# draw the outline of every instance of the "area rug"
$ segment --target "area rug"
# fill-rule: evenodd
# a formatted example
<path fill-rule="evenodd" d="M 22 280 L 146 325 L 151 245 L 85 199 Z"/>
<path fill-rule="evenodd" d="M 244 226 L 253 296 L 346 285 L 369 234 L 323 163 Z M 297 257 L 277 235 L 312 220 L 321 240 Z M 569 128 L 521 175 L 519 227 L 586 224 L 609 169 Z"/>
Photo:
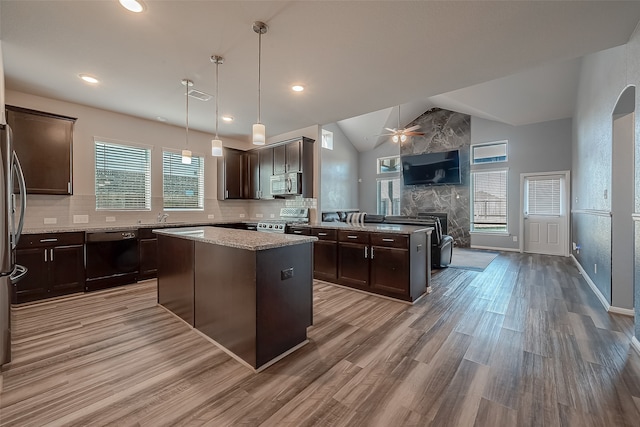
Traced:
<path fill-rule="evenodd" d="M 497 257 L 498 252 L 474 249 L 460 248 L 455 247 L 453 250 L 452 259 L 451 263 L 449 267 L 473 270 L 478 271 L 482 271 Z"/>

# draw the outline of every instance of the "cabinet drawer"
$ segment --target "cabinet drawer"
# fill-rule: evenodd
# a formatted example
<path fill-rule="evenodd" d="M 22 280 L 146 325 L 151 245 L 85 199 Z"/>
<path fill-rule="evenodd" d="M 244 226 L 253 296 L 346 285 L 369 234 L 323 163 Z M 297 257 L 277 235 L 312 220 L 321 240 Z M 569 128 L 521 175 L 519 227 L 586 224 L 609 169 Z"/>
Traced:
<path fill-rule="evenodd" d="M 397 248 L 408 248 L 408 236 L 404 235 L 397 234 L 391 233 L 372 233 L 370 237 L 371 241 L 371 245 L 388 247 Z"/>
<path fill-rule="evenodd" d="M 28 234 L 23 234 L 20 238 L 18 245 L 18 249 L 22 249 L 38 247 L 64 246 L 71 245 L 80 245 L 84 244 L 85 236 L 85 232 L 69 232 L 67 233 L 50 233 Z"/>
<path fill-rule="evenodd" d="M 338 234 L 339 241 L 368 244 L 369 242 L 369 232 L 354 231 L 340 230 Z"/>
<path fill-rule="evenodd" d="M 336 241 L 337 239 L 337 230 L 333 229 L 318 228 L 314 228 L 312 229 L 311 230 L 311 235 L 316 237 L 320 240 L 327 240 Z"/>
<path fill-rule="evenodd" d="M 305 235 L 309 235 L 310 233 L 310 229 L 306 227 L 302 227 L 291 226 L 287 227 L 287 234 Z"/>

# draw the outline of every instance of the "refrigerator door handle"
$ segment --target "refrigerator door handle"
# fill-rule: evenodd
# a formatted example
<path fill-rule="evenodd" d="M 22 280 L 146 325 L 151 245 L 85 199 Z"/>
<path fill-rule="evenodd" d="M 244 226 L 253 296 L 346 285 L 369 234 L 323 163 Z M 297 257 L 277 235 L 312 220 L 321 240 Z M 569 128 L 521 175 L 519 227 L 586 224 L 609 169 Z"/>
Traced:
<path fill-rule="evenodd" d="M 12 211 L 12 219 L 14 227 L 14 230 L 12 230 L 13 236 L 12 249 L 16 247 L 22 233 L 26 208 L 26 186 L 23 171 L 17 155 L 14 150 L 13 155 L 12 163 L 16 174 L 18 178 L 19 189 L 20 191 L 21 206 L 20 217 L 18 223 L 17 230 L 15 227 L 15 219 Z M 13 185 L 10 187 L 13 188 Z M 13 180 L 13 173 L 12 178 Z"/>

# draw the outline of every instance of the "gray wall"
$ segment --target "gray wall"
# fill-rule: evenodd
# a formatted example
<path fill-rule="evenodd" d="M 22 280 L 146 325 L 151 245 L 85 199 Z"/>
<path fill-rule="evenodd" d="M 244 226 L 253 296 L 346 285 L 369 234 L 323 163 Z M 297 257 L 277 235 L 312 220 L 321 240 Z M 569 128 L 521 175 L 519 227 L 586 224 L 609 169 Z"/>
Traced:
<path fill-rule="evenodd" d="M 485 165 L 474 165 L 473 170 L 508 168 L 508 235 L 473 233 L 471 237 L 471 246 L 518 250 L 520 242 L 513 242 L 513 236 L 519 235 L 520 209 L 520 173 L 527 173 L 571 170 L 571 145 L 572 123 L 571 119 L 565 119 L 520 126 L 513 126 L 472 116 L 471 123 L 471 144 L 504 140 L 508 140 L 508 162 Z"/>
<path fill-rule="evenodd" d="M 462 247 L 468 247 L 470 243 L 469 230 L 470 226 L 469 171 L 469 149 L 471 138 L 471 119 L 469 115 L 437 108 L 428 111 L 406 126 L 420 125 L 420 131 L 424 132 L 424 136 L 411 138 L 400 147 L 401 156 L 429 152 L 438 152 L 459 149 L 462 185 L 439 185 L 431 186 L 425 185 L 403 186 L 402 190 L 401 209 L 403 215 L 416 215 L 421 212 L 444 212 L 448 214 L 447 234 L 453 237 L 456 245 Z"/>
<path fill-rule="evenodd" d="M 614 173 L 620 179 L 630 176 L 629 171 L 617 166 L 613 169 L 613 113 L 619 98 L 627 86 L 640 84 L 640 36 L 637 29 L 629 42 L 625 45 L 586 56 L 583 60 L 576 103 L 573 138 L 573 161 L 574 169 L 572 208 L 574 240 L 580 243 L 581 249 L 579 254 L 574 251 L 574 255 L 605 298 L 612 302 L 611 259 L 614 251 L 606 243 L 612 236 L 612 221 L 616 221 L 616 235 L 618 231 L 618 218 L 610 216 L 612 212 L 612 198 L 604 198 L 604 190 L 611 194 Z M 633 229 L 625 231 L 630 235 L 635 235 L 634 287 L 635 337 L 640 336 L 640 243 L 640 222 L 635 221 Z M 635 189 L 640 187 L 639 149 L 640 124 L 635 120 L 634 139 L 635 159 L 634 163 Z M 640 211 L 640 192 L 635 192 L 635 199 L 631 189 L 627 189 L 628 194 L 615 193 L 615 197 L 625 197 L 636 200 L 634 210 L 636 216 Z M 640 106 L 637 95 L 634 103 L 636 112 Z M 583 224 L 586 216 L 595 224 Z M 593 263 L 598 263 L 598 274 L 594 273 Z M 601 275 L 600 265 L 608 266 Z"/>
<path fill-rule="evenodd" d="M 626 85 L 625 57 L 626 53 L 625 45 L 586 56 L 583 60 L 578 89 L 573 136 L 572 222 L 572 239 L 581 249 L 573 251 L 575 257 L 606 300 L 611 304 L 611 274 L 612 262 L 611 237 L 612 233 L 611 216 L 611 199 L 603 194 L 611 194 L 612 182 L 612 116 L 618 97 Z"/>
<path fill-rule="evenodd" d="M 321 170 L 320 211 L 327 211 L 345 209 L 358 209 L 358 152 L 336 124 L 323 125 L 323 129 L 333 132 L 333 150 L 320 148 L 321 156 Z M 321 139 L 317 143 L 321 146 Z"/>
<path fill-rule="evenodd" d="M 362 212 L 377 213 L 377 158 L 396 156 L 400 154 L 400 149 L 399 144 L 394 143 L 389 140 L 373 150 L 359 153 L 359 207 Z"/>

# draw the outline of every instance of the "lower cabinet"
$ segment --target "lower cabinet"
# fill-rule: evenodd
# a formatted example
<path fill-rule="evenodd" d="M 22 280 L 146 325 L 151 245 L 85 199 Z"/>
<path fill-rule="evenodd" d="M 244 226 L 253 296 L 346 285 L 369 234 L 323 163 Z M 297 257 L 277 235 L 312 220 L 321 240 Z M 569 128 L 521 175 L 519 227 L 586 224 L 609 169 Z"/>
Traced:
<path fill-rule="evenodd" d="M 310 234 L 319 239 L 313 244 L 314 254 L 314 278 L 334 282 L 337 280 L 337 271 L 338 251 L 337 234 L 336 230 L 317 228 L 312 228 Z"/>
<path fill-rule="evenodd" d="M 16 262 L 28 269 L 27 274 L 19 281 L 13 285 L 12 303 L 19 303 L 27 302 L 84 291 L 85 281 L 84 258 L 84 232 L 73 232 L 69 233 L 55 233 L 23 235 L 16 250 Z"/>
<path fill-rule="evenodd" d="M 155 234 L 153 233 L 151 228 L 141 228 L 138 233 L 139 267 L 138 280 L 144 280 L 154 278 L 157 276 L 157 261 L 158 253 L 157 238 Z"/>

